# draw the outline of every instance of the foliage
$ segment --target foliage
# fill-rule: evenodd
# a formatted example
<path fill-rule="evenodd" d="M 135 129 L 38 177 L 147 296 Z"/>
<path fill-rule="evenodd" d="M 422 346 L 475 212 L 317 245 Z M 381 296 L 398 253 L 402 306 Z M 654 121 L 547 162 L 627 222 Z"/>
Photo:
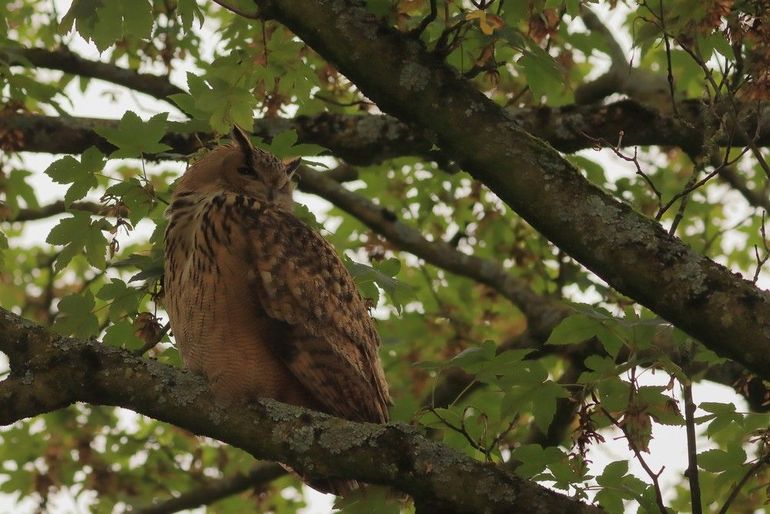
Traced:
<path fill-rule="evenodd" d="M 437 153 L 404 152 L 359 166 L 355 180 L 344 186 L 382 216 L 418 229 L 424 238 L 411 254 L 401 250 L 415 241 L 386 236 L 332 198 L 329 209 L 304 194 L 296 213 L 323 233 L 341 254 L 379 321 L 385 367 L 395 402 L 391 418 L 414 425 L 458 450 L 615 512 L 703 511 L 691 499 L 694 478 L 673 477 L 674 486 L 662 491 L 655 470 L 639 472 L 661 427 L 691 425 L 701 436 L 689 453 L 696 455 L 703 507 L 727 505 L 745 513 L 765 510 L 769 435 L 763 382 L 741 367 L 736 369 L 632 298 L 623 297 L 534 230 L 486 187 Z M 161 282 L 164 211 L 184 162 L 198 157 L 179 153 L 182 139 L 206 144 L 223 140 L 233 125 L 251 129 L 256 118 L 274 128 L 254 140 L 283 159 L 300 157 L 330 177 L 343 159 L 285 120 L 380 116 L 377 108 L 331 64 L 277 21 L 241 17 L 212 2 L 160 0 L 43 2 L 0 2 L 3 12 L 0 42 L 0 144 L 10 151 L 0 156 L 3 227 L 0 233 L 0 305 L 53 328 L 57 333 L 137 350 L 166 364 L 180 364 L 163 308 Z M 582 152 L 567 156 L 593 184 L 651 218 L 696 250 L 757 281 L 769 253 L 764 228 L 769 175 L 759 137 L 743 148 L 725 146 L 723 137 L 753 115 L 748 106 L 769 100 L 770 18 L 762 2 L 722 0 L 618 1 L 540 0 L 525 2 L 438 0 L 435 20 L 428 1 L 373 0 L 365 6 L 384 23 L 418 40 L 501 106 L 548 117 L 619 95 L 674 120 L 694 98 L 724 123 L 709 128 L 696 148 L 672 147 L 664 137 L 651 135 L 651 147 L 623 148 L 622 133 L 613 142 L 581 134 Z M 81 405 L 17 423 L 0 432 L 0 490 L 42 512 L 67 490 L 92 512 L 113 512 L 161 501 L 251 469 L 254 460 L 244 452 L 117 409 Z M 55 114 L 67 124 L 103 87 L 88 73 L 48 64 L 54 73 L 32 63 L 32 47 L 57 55 L 63 47 L 120 71 L 153 72 L 179 89 L 156 100 L 126 100 L 119 73 L 111 77 L 110 124 L 94 124 L 98 144 L 57 154 L 47 166 L 25 152 L 37 149 L 1 123 L 13 114 Z M 209 512 L 297 512 L 306 502 L 298 479 L 286 476 L 210 502 Z M 472 269 L 444 269 L 436 265 L 435 245 L 442 243 L 438 254 L 471 255 L 503 270 L 506 284 L 476 282 Z M 338 502 L 343 512 L 409 512 L 379 488 Z M 732 387 L 750 401 L 699 398 L 697 385 L 709 379 Z M 595 450 L 613 437 L 623 437 L 629 452 L 597 469 Z M 531 305 L 514 304 L 504 291 L 509 281 L 539 300 Z M 634 58 L 617 54 L 613 31 L 620 41 L 632 40 Z M 681 393 L 694 390 L 699 410 L 690 417 Z M 55 196 L 38 186 L 42 174 L 63 187 Z M 374 130 L 359 137 L 386 146 L 389 136 Z M 252 13 L 250 1 L 230 1 L 237 11 Z M 587 8 L 595 9 L 613 30 L 593 20 Z M 653 371 L 666 379 L 653 384 L 645 380 Z M 671 456 L 687 467 L 687 452 Z M 44 210 L 60 199 L 62 208 Z"/>

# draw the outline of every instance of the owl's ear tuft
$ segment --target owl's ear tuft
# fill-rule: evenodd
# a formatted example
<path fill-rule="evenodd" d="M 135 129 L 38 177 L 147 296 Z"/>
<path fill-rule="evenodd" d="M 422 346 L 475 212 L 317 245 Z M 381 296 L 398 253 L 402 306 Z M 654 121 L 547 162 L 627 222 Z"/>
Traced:
<path fill-rule="evenodd" d="M 254 148 L 250 140 L 249 136 L 246 132 L 236 125 L 234 125 L 231 135 L 232 139 L 236 142 L 244 154 L 248 154 L 252 153 Z"/>
<path fill-rule="evenodd" d="M 301 158 L 298 158 L 284 164 L 286 174 L 290 176 L 294 174 L 301 163 Z"/>

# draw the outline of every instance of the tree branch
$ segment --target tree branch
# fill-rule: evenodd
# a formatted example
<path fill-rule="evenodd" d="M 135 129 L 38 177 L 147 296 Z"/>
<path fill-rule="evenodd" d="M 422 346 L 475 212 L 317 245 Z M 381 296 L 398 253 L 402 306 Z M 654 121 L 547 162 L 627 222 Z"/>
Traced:
<path fill-rule="evenodd" d="M 423 437 L 412 427 L 397 424 L 381 425 L 352 422 L 266 399 L 257 401 L 247 409 L 224 409 L 213 400 L 209 389 L 200 377 L 98 342 L 57 337 L 5 310 L 0 309 L 0 350 L 8 356 L 11 366 L 11 375 L 0 384 L 0 424 L 7 424 L 82 401 L 97 405 L 119 406 L 224 442 L 247 451 L 256 458 L 284 462 L 308 477 L 345 478 L 390 485 L 413 496 L 418 504 L 429 504 L 447 513 L 474 512 L 507 513 L 526 509 L 533 512 L 596 513 L 600 511 L 508 473 L 498 466 L 477 461 Z M 474 477 L 475 488 L 467 488 L 468 476 Z"/>
<path fill-rule="evenodd" d="M 681 240 L 668 234 L 657 222 L 644 217 L 588 182 L 550 146 L 521 129 L 502 109 L 418 43 L 380 21 L 357 2 L 337 0 L 321 4 L 310 0 L 258 0 L 263 13 L 279 20 L 335 66 L 383 110 L 408 123 L 434 132 L 439 146 L 474 177 L 484 183 L 532 226 L 616 289 L 665 318 L 721 355 L 738 361 L 765 378 L 770 378 L 770 295 L 688 247 Z M 377 56 L 378 67 L 371 67 L 371 56 Z"/>
<path fill-rule="evenodd" d="M 288 473 L 285 469 L 277 464 L 270 464 L 262 463 L 257 465 L 245 474 L 238 474 L 220 479 L 210 481 L 197 487 L 193 490 L 165 501 L 141 508 L 135 508 L 131 510 L 132 514 L 170 514 L 211 504 L 225 498 L 269 482 Z"/>
<path fill-rule="evenodd" d="M 37 220 L 47 218 L 73 210 L 78 210 L 90 212 L 94 214 L 105 216 L 127 216 L 127 210 L 124 208 L 118 208 L 114 206 L 107 206 L 87 201 L 73 202 L 68 208 L 64 201 L 60 200 L 37 208 L 26 208 L 20 209 L 16 216 L 6 221 L 21 222 Z"/>
<path fill-rule="evenodd" d="M 570 153 L 594 147 L 596 140 L 617 141 L 621 130 L 623 134 L 621 145 L 625 147 L 654 145 L 677 146 L 692 155 L 700 155 L 705 140 L 714 127 L 720 124 L 711 111 L 695 100 L 678 103 L 680 118 L 669 117 L 629 99 L 611 104 L 527 109 L 514 112 L 505 111 L 505 119 L 547 142 L 559 151 Z M 416 156 L 445 163 L 449 158 L 433 148 L 430 132 L 408 127 L 393 117 L 385 115 L 349 115 L 325 113 L 313 116 L 301 116 L 294 119 L 255 119 L 254 134 L 267 140 L 284 131 L 296 130 L 300 142 L 318 144 L 330 149 L 332 154 L 353 165 L 372 165 L 394 157 Z M 117 120 L 70 117 L 65 118 L 26 113 L 0 112 L 0 148 L 5 150 L 53 153 L 81 153 L 90 146 L 96 146 L 106 153 L 115 149 L 93 131 L 95 127 L 117 127 Z M 174 153 L 186 155 L 198 149 L 203 141 L 211 140 L 211 134 L 191 133 L 181 123 L 168 122 L 169 132 L 162 141 L 171 146 Z M 770 146 L 770 117 L 761 117 L 758 130 L 755 116 L 746 115 L 744 133 L 759 134 L 756 145 Z M 746 144 L 740 138 L 731 140 L 725 135 L 715 137 L 715 143 L 724 146 Z M 149 158 L 170 158 L 162 155 Z"/>
<path fill-rule="evenodd" d="M 0 62 L 4 61 L 9 65 L 13 66 L 38 67 L 62 71 L 69 74 L 104 80 L 151 96 L 176 106 L 167 96 L 185 92 L 184 90 L 170 83 L 167 77 L 130 70 L 108 63 L 83 58 L 65 48 L 61 48 L 53 51 L 42 48 L 0 47 Z"/>
<path fill-rule="evenodd" d="M 470 278 L 490 287 L 508 299 L 522 311 L 527 318 L 529 331 L 539 335 L 545 339 L 555 325 L 554 320 L 561 319 L 568 314 L 568 309 L 558 300 L 535 293 L 525 282 L 513 276 L 498 263 L 494 261 L 463 253 L 443 241 L 427 241 L 419 230 L 399 221 L 395 214 L 360 195 L 349 191 L 323 173 L 314 171 L 302 166 L 299 171 L 300 180 L 299 185 L 301 190 L 318 195 L 334 204 L 389 240 L 403 250 L 411 253 L 436 266 L 456 274 Z"/>

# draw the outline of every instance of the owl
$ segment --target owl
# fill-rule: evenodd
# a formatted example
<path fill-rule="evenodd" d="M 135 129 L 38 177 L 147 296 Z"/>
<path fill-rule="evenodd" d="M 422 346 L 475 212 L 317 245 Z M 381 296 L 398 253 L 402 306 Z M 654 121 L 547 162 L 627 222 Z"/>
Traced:
<path fill-rule="evenodd" d="M 165 302 L 175 340 L 186 368 L 205 376 L 217 400 L 225 406 L 267 397 L 356 421 L 387 423 L 390 396 L 378 354 L 380 340 L 369 312 L 352 278 L 331 245 L 292 213 L 292 175 L 300 161 L 285 164 L 272 155 L 252 146 L 247 136 L 236 127 L 232 144 L 212 150 L 186 171 L 176 185 L 167 213 L 168 224 L 165 236 Z M 340 494 L 355 486 L 348 481 L 335 481 L 311 486 Z"/>

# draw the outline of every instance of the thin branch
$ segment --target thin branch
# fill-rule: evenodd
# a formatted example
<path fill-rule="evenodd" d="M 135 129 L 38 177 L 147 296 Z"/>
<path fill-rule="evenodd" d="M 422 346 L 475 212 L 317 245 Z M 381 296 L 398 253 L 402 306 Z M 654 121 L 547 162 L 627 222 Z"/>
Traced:
<path fill-rule="evenodd" d="M 765 223 L 766 212 L 763 210 L 762 215 L 760 231 L 764 253 L 764 256 L 760 256 L 757 245 L 754 245 L 755 256 L 757 262 L 752 282 L 756 283 L 763 266 L 770 258 L 770 248 L 768 246 Z"/>
<path fill-rule="evenodd" d="M 585 25 L 590 31 L 600 35 L 604 39 L 607 46 L 607 52 L 610 58 L 612 66 L 617 68 L 628 67 L 628 64 L 625 53 L 610 29 L 605 25 L 593 11 L 584 4 L 581 10 L 581 17 Z"/>
<path fill-rule="evenodd" d="M 99 79 L 141 92 L 176 106 L 167 96 L 175 94 L 184 93 L 184 90 L 170 83 L 168 77 L 145 73 L 141 73 L 134 70 L 124 68 L 108 63 L 86 59 L 72 52 L 65 47 L 53 51 L 42 48 L 32 48 L 0 47 L 0 62 L 4 61 L 11 66 L 30 66 L 58 70 L 74 75 Z"/>
<path fill-rule="evenodd" d="M 518 306 L 527 317 L 530 330 L 538 334 L 541 330 L 557 312 L 564 312 L 566 309 L 561 302 L 536 294 L 524 281 L 513 276 L 498 262 L 463 253 L 442 241 L 427 241 L 419 230 L 399 221 L 396 215 L 358 194 L 349 191 L 323 173 L 301 166 L 298 172 L 300 190 L 318 195 L 345 211 L 404 250 L 414 254 L 432 264 L 451 272 L 473 279 L 490 287 Z"/>
<path fill-rule="evenodd" d="M 667 514 L 667 509 L 663 501 L 661 490 L 659 483 L 659 477 L 665 468 L 663 468 L 657 473 L 653 472 L 642 456 L 640 451 L 632 439 L 628 434 L 625 426 L 612 416 L 601 404 L 594 395 L 593 401 L 612 424 L 619 428 L 624 435 L 629 446 L 642 467 L 648 475 L 652 481 L 656 499 L 657 506 L 661 514 Z"/>
<path fill-rule="evenodd" d="M 427 26 L 435 20 L 437 16 L 437 0 L 429 0 L 430 4 L 430 12 L 427 16 L 423 18 L 418 26 L 409 33 L 409 35 L 416 38 L 420 36 Z"/>
<path fill-rule="evenodd" d="M 685 474 L 690 484 L 690 490 L 692 514 L 702 514 L 703 510 L 702 506 L 697 459 L 697 443 L 695 429 L 695 422 L 694 417 L 696 406 L 693 401 L 692 390 L 692 383 L 682 383 L 686 426 L 687 449 L 688 459 L 688 467 Z"/>
<path fill-rule="evenodd" d="M 118 208 L 114 206 L 107 206 L 93 202 L 84 201 L 80 202 L 73 202 L 68 208 L 63 201 L 57 201 L 37 208 L 28 208 L 20 209 L 14 217 L 4 221 L 17 222 L 23 222 L 43 219 L 65 213 L 72 210 L 77 210 L 90 212 L 97 215 L 108 216 L 117 216 L 124 217 L 128 214 L 125 208 Z"/>
<path fill-rule="evenodd" d="M 664 3 L 662 0 L 660 3 L 660 21 L 664 40 L 667 62 L 667 82 L 668 82 L 670 98 L 672 106 L 672 110 L 675 116 L 678 116 L 678 111 L 675 96 L 675 92 L 673 71 L 671 56 L 671 44 L 665 26 Z"/>
<path fill-rule="evenodd" d="M 217 4 L 227 10 L 247 19 L 258 20 L 263 19 L 259 11 L 253 12 L 254 13 L 247 12 L 236 6 L 226 1 L 222 0 L 212 0 Z"/>
<path fill-rule="evenodd" d="M 286 470 L 278 464 L 259 464 L 245 474 L 240 473 L 232 476 L 210 481 L 209 483 L 199 485 L 194 489 L 175 497 L 150 506 L 135 508 L 131 510 L 132 514 L 170 514 L 211 504 L 215 502 L 246 490 L 264 485 L 286 474 Z"/>
<path fill-rule="evenodd" d="M 690 198 L 690 193 L 681 196 L 681 202 L 669 229 L 669 234 L 673 235 L 675 234 L 679 224 L 684 217 L 684 213 Z M 686 190 L 690 190 L 697 180 L 699 170 L 696 166 L 684 189 Z"/>
<path fill-rule="evenodd" d="M 751 466 L 749 468 L 740 480 L 735 485 L 732 489 L 727 499 L 720 510 L 718 514 L 726 514 L 729 512 L 729 508 L 736 498 L 741 490 L 752 476 L 759 472 L 762 467 L 770 463 L 770 453 L 760 458 Z"/>
<path fill-rule="evenodd" d="M 156 337 L 147 342 L 140 348 L 134 351 L 138 355 L 143 355 L 143 354 L 156 346 L 170 330 L 170 322 L 167 322 L 162 328 L 159 332 Z"/>

